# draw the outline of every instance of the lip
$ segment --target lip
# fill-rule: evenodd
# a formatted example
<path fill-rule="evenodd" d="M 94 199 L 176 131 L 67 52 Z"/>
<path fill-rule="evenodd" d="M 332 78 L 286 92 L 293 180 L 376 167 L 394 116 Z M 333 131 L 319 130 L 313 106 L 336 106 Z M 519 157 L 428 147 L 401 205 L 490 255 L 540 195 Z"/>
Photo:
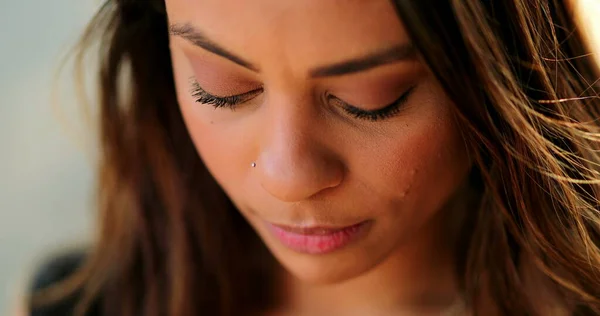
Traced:
<path fill-rule="evenodd" d="M 309 254 L 324 254 L 329 253 L 344 247 L 356 240 L 364 234 L 369 226 L 370 221 L 364 221 L 353 225 L 342 227 L 320 226 L 291 226 L 268 223 L 266 224 L 275 237 L 285 246 L 297 252 Z"/>

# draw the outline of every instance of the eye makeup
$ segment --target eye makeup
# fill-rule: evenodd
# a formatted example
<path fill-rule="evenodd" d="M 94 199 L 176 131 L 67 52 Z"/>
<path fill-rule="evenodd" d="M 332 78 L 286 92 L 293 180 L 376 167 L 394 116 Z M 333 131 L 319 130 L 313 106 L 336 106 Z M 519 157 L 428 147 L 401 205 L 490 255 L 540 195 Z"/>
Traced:
<path fill-rule="evenodd" d="M 192 79 L 191 82 L 191 87 L 190 92 L 192 96 L 196 102 L 204 104 L 211 105 L 216 108 L 228 108 L 233 111 L 239 104 L 242 104 L 252 99 L 264 90 L 260 88 L 244 93 L 235 95 L 227 96 L 217 96 L 210 93 L 205 90 L 201 87 L 197 81 Z"/>
<path fill-rule="evenodd" d="M 416 86 L 413 86 L 408 89 L 397 99 L 391 103 L 374 110 L 366 110 L 358 106 L 350 104 L 333 95 L 327 95 L 326 100 L 333 105 L 340 107 L 347 115 L 361 120 L 376 121 L 383 120 L 395 116 L 401 110 L 403 105 L 408 101 Z M 264 91 L 262 87 L 251 91 L 236 95 L 220 96 L 215 95 L 208 92 L 200 86 L 198 82 L 192 78 L 190 81 L 191 87 L 190 92 L 195 101 L 199 103 L 213 106 L 215 108 L 226 108 L 230 110 L 235 110 L 237 106 L 249 101 Z"/>
<path fill-rule="evenodd" d="M 374 110 L 366 110 L 358 106 L 352 105 L 332 95 L 327 96 L 328 101 L 339 104 L 343 110 L 345 112 L 355 118 L 364 120 L 373 121 L 383 120 L 394 116 L 399 113 L 405 103 L 408 101 L 416 86 L 412 86 L 401 95 L 398 99 L 387 105 Z"/>

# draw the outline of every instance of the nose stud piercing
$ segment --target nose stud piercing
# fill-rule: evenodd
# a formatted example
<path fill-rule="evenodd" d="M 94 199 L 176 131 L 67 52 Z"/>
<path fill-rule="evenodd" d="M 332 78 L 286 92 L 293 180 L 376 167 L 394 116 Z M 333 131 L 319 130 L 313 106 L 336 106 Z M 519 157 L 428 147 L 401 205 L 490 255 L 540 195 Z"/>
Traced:
<path fill-rule="evenodd" d="M 252 168 L 256 167 L 256 163 L 254 162 L 253 162 L 250 164 Z"/>

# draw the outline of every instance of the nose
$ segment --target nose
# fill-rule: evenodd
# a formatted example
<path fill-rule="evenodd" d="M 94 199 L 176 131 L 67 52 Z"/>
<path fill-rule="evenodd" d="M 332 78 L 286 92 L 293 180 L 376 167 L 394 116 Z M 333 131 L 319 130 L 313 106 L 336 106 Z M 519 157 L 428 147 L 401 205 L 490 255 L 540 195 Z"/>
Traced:
<path fill-rule="evenodd" d="M 288 107 L 270 116 L 269 123 L 264 126 L 265 136 L 256 168 L 260 178 L 260 184 L 270 195 L 284 202 L 298 202 L 311 197 L 325 190 L 333 188 L 340 184 L 344 176 L 344 165 L 335 152 L 331 145 L 327 145 L 327 124 L 319 124 L 319 118 L 318 113 L 300 109 L 297 105 Z"/>

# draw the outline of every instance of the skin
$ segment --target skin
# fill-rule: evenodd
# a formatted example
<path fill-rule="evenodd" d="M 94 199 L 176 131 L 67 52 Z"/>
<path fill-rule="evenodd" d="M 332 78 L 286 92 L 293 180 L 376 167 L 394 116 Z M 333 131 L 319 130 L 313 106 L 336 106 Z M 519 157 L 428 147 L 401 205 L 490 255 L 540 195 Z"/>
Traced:
<path fill-rule="evenodd" d="M 437 314 L 452 307 L 458 298 L 453 272 L 453 245 L 460 216 L 464 209 L 463 186 L 471 164 L 455 120 L 452 104 L 426 66 L 418 57 L 399 60 L 356 73 L 314 78 L 314 69 L 379 52 L 410 41 L 391 4 L 384 0 L 356 1 L 263 0 L 245 1 L 221 0 L 166 0 L 169 23 L 192 26 L 213 42 L 252 65 L 252 70 L 197 46 L 180 34 L 172 34 L 170 44 L 178 100 L 188 129 L 201 157 L 212 174 L 285 269 L 282 279 L 286 299 L 272 311 L 277 314 L 312 315 L 388 315 Z M 369 220 L 369 229 L 352 243 L 331 253 L 314 255 L 296 252 L 282 245 L 267 227 L 266 222 L 293 226 L 312 225 L 341 227 L 355 224 Z M 412 87 L 412 93 L 396 115 L 376 121 L 358 119 L 342 110 L 342 103 L 325 96 L 330 95 L 366 110 L 382 109 Z M 229 96 L 258 90 L 249 100 L 231 110 L 197 102 L 190 92 L 191 76 L 205 90 L 216 96 Z"/>

